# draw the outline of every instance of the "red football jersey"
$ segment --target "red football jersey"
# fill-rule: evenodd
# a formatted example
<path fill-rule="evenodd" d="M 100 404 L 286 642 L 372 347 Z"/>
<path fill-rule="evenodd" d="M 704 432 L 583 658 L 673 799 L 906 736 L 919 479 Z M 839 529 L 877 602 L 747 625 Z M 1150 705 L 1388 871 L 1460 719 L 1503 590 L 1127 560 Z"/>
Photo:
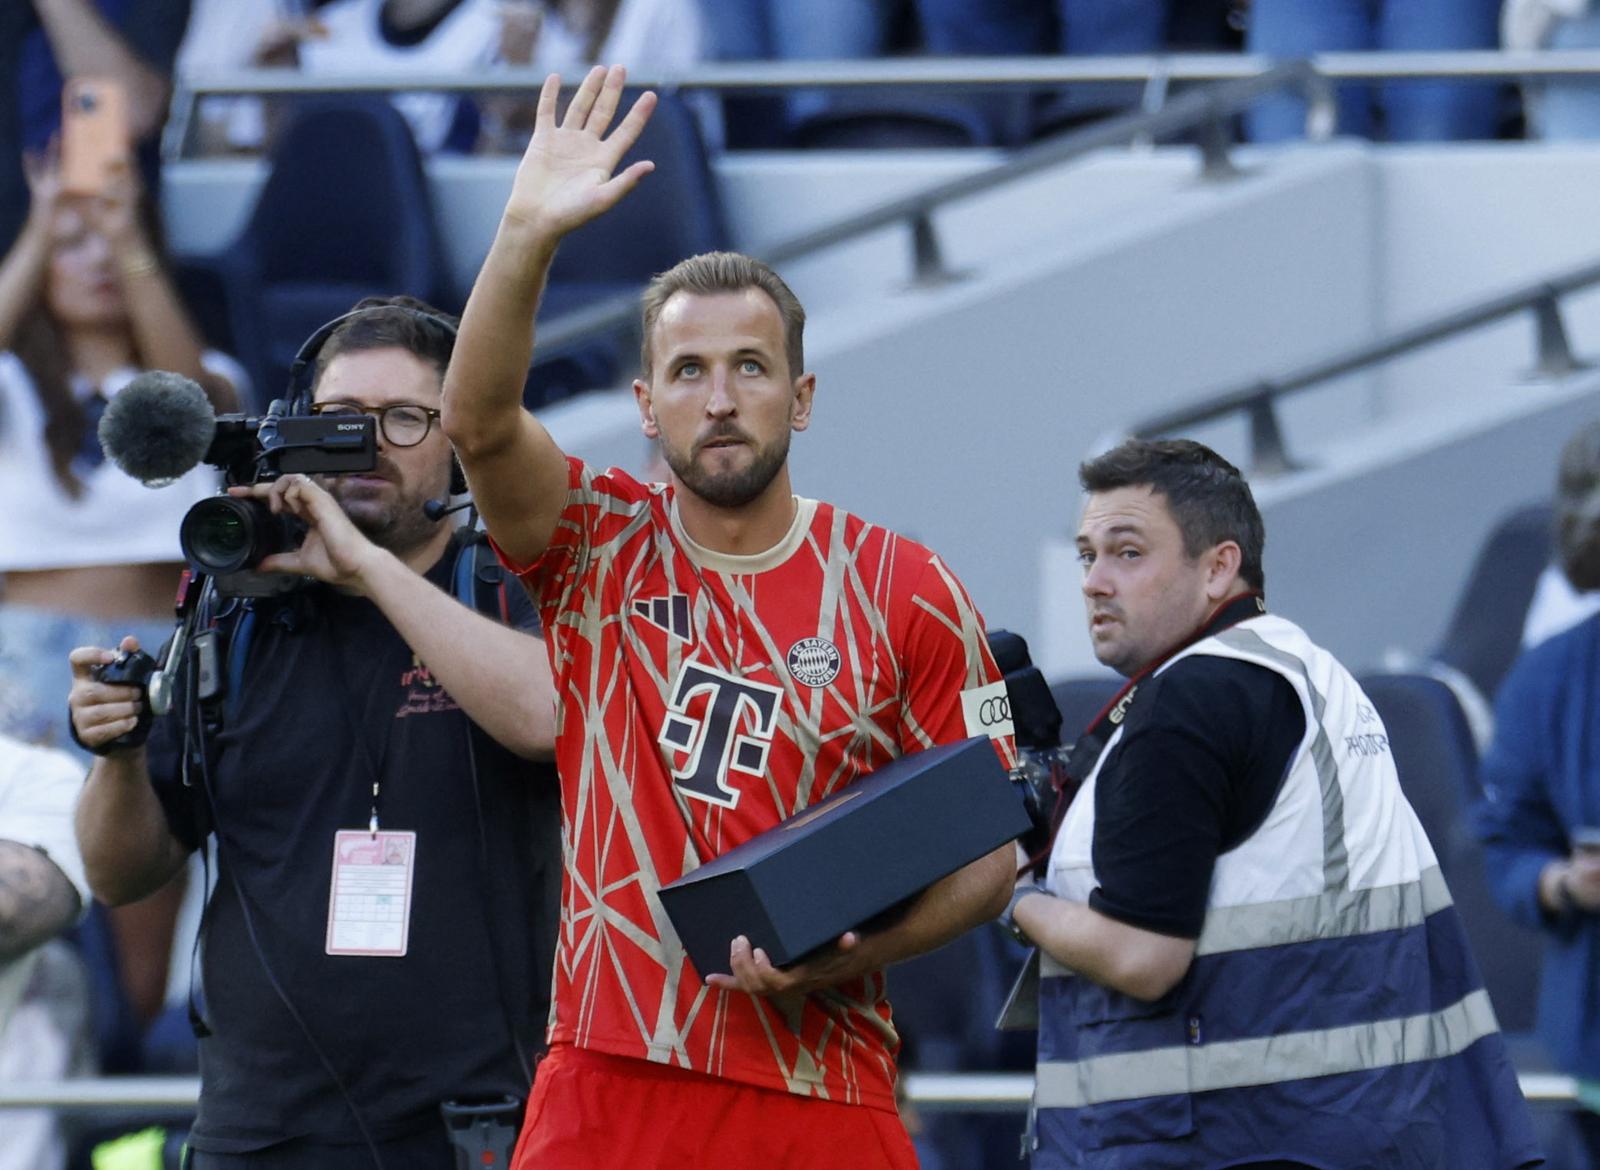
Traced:
<path fill-rule="evenodd" d="M 762 1086 L 893 1110 L 895 1036 L 882 973 L 806 997 L 796 1011 L 749 993 L 712 990 L 690 963 L 658 899 L 658 888 L 906 752 L 987 732 L 981 715 L 1003 691 L 978 614 L 955 577 L 930 550 L 821 502 L 799 499 L 796 519 L 780 545 L 758 556 L 732 557 L 695 545 L 679 524 L 672 489 L 571 461 L 569 498 L 549 550 L 519 574 L 540 605 L 558 690 L 558 762 L 562 786 L 565 877 L 550 1040 L 675 1065 Z M 1006 722 L 994 742 L 1008 768 L 1015 754 Z"/>

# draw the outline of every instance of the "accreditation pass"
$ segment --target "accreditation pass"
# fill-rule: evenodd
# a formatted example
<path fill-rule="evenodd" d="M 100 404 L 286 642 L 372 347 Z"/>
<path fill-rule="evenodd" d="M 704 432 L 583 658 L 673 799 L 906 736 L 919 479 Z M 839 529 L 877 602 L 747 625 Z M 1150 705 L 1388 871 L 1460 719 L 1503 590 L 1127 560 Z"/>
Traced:
<path fill-rule="evenodd" d="M 325 952 L 330 955 L 400 957 L 407 953 L 416 842 L 415 831 L 340 830 L 336 833 Z"/>

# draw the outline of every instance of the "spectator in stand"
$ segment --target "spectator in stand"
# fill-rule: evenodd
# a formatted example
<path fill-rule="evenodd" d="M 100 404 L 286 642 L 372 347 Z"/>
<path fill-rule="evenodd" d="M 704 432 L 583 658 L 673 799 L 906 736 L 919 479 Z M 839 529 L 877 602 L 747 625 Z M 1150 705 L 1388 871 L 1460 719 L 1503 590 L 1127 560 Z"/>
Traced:
<path fill-rule="evenodd" d="M 63 752 L 31 746 L 0 734 L 0 1082 L 56 1080 L 68 1072 L 72 1060 L 71 1043 L 58 1026 L 40 979 L 40 995 L 30 994 L 30 985 L 39 973 L 44 943 L 73 923 L 88 902 L 89 892 L 72 826 L 72 809 L 82 782 L 82 766 Z M 50 1170 L 64 1163 L 64 1150 L 54 1117 L 46 1110 L 5 1113 L 0 1153 L 2 1170 Z M 76 1005 L 83 1007 L 82 988 L 77 987 Z M 73 988 L 72 980 L 50 980 Z"/>
<path fill-rule="evenodd" d="M 578 77 L 598 62 L 616 62 L 647 75 L 670 74 L 688 69 L 706 56 L 708 33 L 698 0 L 502 0 L 498 61 L 504 65 Z M 492 149 L 503 147 L 520 152 L 532 131 L 535 103 L 519 99 L 492 99 L 486 104 L 484 145 Z"/>
<path fill-rule="evenodd" d="M 236 409 L 242 377 L 230 359 L 204 349 L 173 288 L 135 171 L 125 164 L 115 186 L 101 198 L 63 195 L 55 161 L 48 153 L 28 162 L 33 201 L 24 228 L 0 266 L 0 492 L 9 503 L 0 534 L 0 689 L 8 690 L 9 729 L 30 740 L 64 742 L 67 733 L 65 699 L 71 683 L 65 656 L 74 646 L 112 641 L 127 627 L 157 647 L 171 631 L 173 599 L 179 572 L 178 525 L 187 506 L 214 490 L 215 480 L 200 470 L 166 492 L 150 492 L 102 459 L 94 424 L 106 401 L 145 368 L 169 369 L 199 380 L 218 410 Z M 127 998 L 142 1020 L 153 1017 L 164 999 L 168 951 L 181 885 L 152 901 L 120 912 L 113 919 Z"/>
<path fill-rule="evenodd" d="M 877 57 L 887 51 L 895 6 L 894 0 L 810 0 L 805 5 L 781 0 L 700 0 L 708 32 L 710 54 L 721 61 L 783 60 L 836 60 Z M 731 95 L 722 101 L 728 145 L 763 147 L 787 145 L 786 127 L 829 108 L 829 94 L 819 91 L 791 91 L 787 98 L 758 95 Z"/>
<path fill-rule="evenodd" d="M 1168 0 L 914 0 L 924 49 L 939 55 L 1108 54 L 1161 52 L 1165 46 Z M 831 60 L 873 58 L 889 51 L 900 6 L 891 0 L 820 0 L 802 5 L 775 0 L 704 0 L 717 56 L 723 59 Z M 1084 117 L 1137 99 L 1137 89 L 1097 87 L 1061 96 L 1047 117 Z M 935 104 L 944 107 L 969 103 L 992 119 L 1006 122 L 1008 106 L 985 95 L 978 99 L 941 97 Z M 791 121 L 798 122 L 833 105 L 825 94 L 801 93 L 789 105 Z"/>
<path fill-rule="evenodd" d="M 1071 56 L 1161 53 L 1166 46 L 1168 0 L 916 0 L 926 47 L 931 53 L 951 55 L 1061 54 Z M 1064 91 L 1044 114 L 1045 121 L 1081 120 L 1137 103 L 1141 88 L 1137 85 L 1097 85 Z"/>
<path fill-rule="evenodd" d="M 1600 612 L 1600 590 L 1580 591 L 1573 586 L 1560 566 L 1554 563 L 1546 567 L 1538 579 L 1524 622 L 1522 648 L 1528 649 Z"/>
<path fill-rule="evenodd" d="M 1525 651 L 1566 630 L 1600 611 L 1600 588 L 1581 589 L 1574 586 L 1558 556 L 1539 576 L 1524 618 L 1521 644 Z M 1591 464 L 1600 467 L 1600 426 L 1591 425 L 1572 436 L 1563 454 L 1563 467 L 1570 466 L 1581 484 L 1582 467 Z M 1585 444 L 1593 448 L 1586 451 Z"/>
<path fill-rule="evenodd" d="M 1600 46 L 1600 12 L 1590 0 L 1506 0 L 1501 16 L 1501 35 L 1503 46 L 1509 50 L 1570 49 L 1592 50 Z M 1528 137 L 1552 140 L 1600 138 L 1600 87 L 1593 79 L 1565 78 L 1523 85 Z"/>
<path fill-rule="evenodd" d="M 1497 899 L 1510 916 L 1545 933 L 1537 1028 L 1557 1069 L 1577 1077 L 1580 1108 L 1573 1115 L 1592 1161 L 1600 1154 L 1600 1032 L 1595 1009 L 1600 1000 L 1600 615 L 1594 615 L 1522 653 L 1497 694 L 1495 736 L 1482 761 L 1483 800 L 1475 810 L 1475 826 L 1485 848 L 1485 870 Z M 1557 490 L 1557 539 L 1561 567 L 1576 591 L 1600 590 L 1600 425 L 1597 421 L 1573 436 L 1562 453 Z"/>
<path fill-rule="evenodd" d="M 1299 58 L 1322 52 L 1379 50 L 1418 51 L 1496 48 L 1498 0 L 1251 0 L 1246 41 L 1247 51 L 1275 58 Z M 1493 138 L 1497 129 L 1498 87 L 1492 83 L 1420 82 L 1397 81 L 1377 86 L 1345 85 L 1338 88 L 1338 131 L 1342 134 L 1401 142 Z M 1246 128 L 1252 141 L 1269 142 L 1299 139 L 1304 135 L 1306 106 L 1298 96 L 1269 96 L 1246 113 Z"/>
<path fill-rule="evenodd" d="M 270 4 L 241 5 L 234 0 L 198 0 L 193 29 L 180 54 L 180 75 L 211 73 L 244 67 L 294 67 L 308 74 L 409 77 L 422 73 L 476 73 L 494 62 L 501 34 L 500 5 L 494 0 L 280 0 Z M 477 106 L 448 93 L 402 93 L 394 98 L 423 152 L 472 149 L 478 134 Z M 214 149 L 259 150 L 269 142 L 273 127 L 259 100 L 237 99 L 206 104 L 201 116 L 202 143 Z"/>
<path fill-rule="evenodd" d="M 10 248 L 27 214 L 29 188 L 19 162 L 25 152 L 42 150 L 59 129 L 62 80 L 86 75 L 117 80 L 128 95 L 129 120 L 149 189 L 155 189 L 158 162 L 157 139 L 166 116 L 172 63 L 188 19 L 189 0 L 10 0 L 0 5 L 0 250 Z"/>

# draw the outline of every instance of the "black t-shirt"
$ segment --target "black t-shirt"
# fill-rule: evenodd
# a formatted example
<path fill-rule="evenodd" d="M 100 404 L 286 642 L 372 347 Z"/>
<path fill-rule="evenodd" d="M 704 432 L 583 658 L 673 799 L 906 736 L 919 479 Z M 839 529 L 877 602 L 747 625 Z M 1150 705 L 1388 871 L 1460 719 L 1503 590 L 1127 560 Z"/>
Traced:
<path fill-rule="evenodd" d="M 553 767 L 522 762 L 470 724 L 372 602 L 315 585 L 293 605 L 259 611 L 249 640 L 243 687 L 212 753 L 209 815 L 200 776 L 181 783 L 178 719 L 161 719 L 151 737 L 151 773 L 174 833 L 194 847 L 203 823 L 216 826 L 219 882 L 205 914 L 202 970 L 206 1020 L 213 1033 L 200 1041 L 202 1092 L 193 1141 L 200 1150 L 237 1153 L 297 1136 L 359 1142 L 348 1107 L 271 983 L 275 977 L 380 1139 L 439 1124 L 440 1100 L 527 1094 L 527 1081 L 508 1030 L 508 1012 L 524 1051 L 538 1051 L 546 1016 L 560 877 L 559 794 Z M 325 951 L 335 832 L 368 826 L 375 775 L 381 828 L 417 832 L 407 955 L 397 958 L 329 956 Z M 513 584 L 506 592 L 513 626 L 532 630 L 537 620 L 523 592 Z M 443 587 L 454 560 L 454 548 L 428 576 Z M 477 768 L 477 797 L 468 755 L 469 726 Z M 481 859 L 480 832 L 487 835 L 488 873 Z"/>
<path fill-rule="evenodd" d="M 1244 841 L 1261 825 L 1274 803 L 1294 753 L 1306 731 L 1305 713 L 1293 688 L 1281 674 L 1256 664 L 1198 653 L 1181 659 L 1139 685 L 1118 744 L 1112 748 L 1096 781 L 1092 859 L 1099 886 L 1089 895 L 1092 908 L 1127 924 L 1171 936 L 1195 939 L 1201 933 L 1215 860 Z"/>

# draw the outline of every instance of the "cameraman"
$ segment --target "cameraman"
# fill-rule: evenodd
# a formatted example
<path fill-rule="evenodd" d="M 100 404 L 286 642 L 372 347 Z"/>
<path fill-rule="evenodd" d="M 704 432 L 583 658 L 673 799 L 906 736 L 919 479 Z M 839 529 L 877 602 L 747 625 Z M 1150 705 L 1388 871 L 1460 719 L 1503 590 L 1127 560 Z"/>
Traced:
<path fill-rule="evenodd" d="M 247 643 L 237 636 L 238 612 L 222 611 L 218 640 L 243 658 L 221 669 L 238 682 L 221 730 L 198 754 L 181 687 L 173 716 L 157 719 L 147 747 L 104 750 L 135 725 L 137 691 L 96 681 L 91 671 L 115 656 L 104 648 L 75 649 L 70 707 L 77 736 L 104 755 L 95 762 L 77 811 L 78 834 L 93 892 L 112 905 L 142 896 L 214 835 L 219 876 L 204 919 L 200 1106 L 191 1137 L 194 1167 L 447 1167 L 453 1160 L 440 1103 L 521 1095 L 530 1079 L 524 1049 L 545 1018 L 560 866 L 556 788 L 549 768 L 524 762 L 548 757 L 554 729 L 550 668 L 521 589 L 497 595 L 513 630 L 475 612 L 446 593 L 462 543 L 447 520 L 429 518 L 423 504 L 448 495 L 454 458 L 436 420 L 454 330 L 418 301 L 364 301 L 316 355 L 313 410 L 323 414 L 361 411 L 378 417 L 377 467 L 317 483 L 298 475 L 235 490 L 307 524 L 300 547 L 262 560 L 260 570 L 302 574 L 318 582 L 255 607 Z M 399 891 L 378 910 L 397 909 L 391 921 L 331 893 L 366 880 Z"/>

